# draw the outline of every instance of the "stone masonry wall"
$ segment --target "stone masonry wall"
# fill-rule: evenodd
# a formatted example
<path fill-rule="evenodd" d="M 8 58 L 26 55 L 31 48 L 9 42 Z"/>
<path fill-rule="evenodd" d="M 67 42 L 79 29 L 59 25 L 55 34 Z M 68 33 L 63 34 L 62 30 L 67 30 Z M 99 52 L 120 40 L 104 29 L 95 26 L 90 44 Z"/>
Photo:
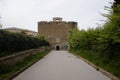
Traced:
<path fill-rule="evenodd" d="M 22 60 L 30 55 L 35 54 L 39 52 L 40 52 L 44 51 L 50 48 L 47 47 L 43 47 L 36 49 L 32 49 L 21 52 L 11 55 L 1 58 L 0 59 L 0 67 L 1 65 L 4 66 L 9 66 L 14 64 L 20 61 L 22 61 Z"/>
<path fill-rule="evenodd" d="M 42 22 L 38 22 L 38 31 L 39 35 L 45 37 L 46 40 L 52 45 L 59 44 L 57 43 L 62 44 L 67 41 L 68 37 L 69 31 L 75 28 L 77 28 L 77 22 L 72 22 L 58 21 L 49 21 L 51 22 L 44 21 L 40 21 Z M 58 42 L 55 40 L 58 38 L 60 38 L 60 41 Z"/>

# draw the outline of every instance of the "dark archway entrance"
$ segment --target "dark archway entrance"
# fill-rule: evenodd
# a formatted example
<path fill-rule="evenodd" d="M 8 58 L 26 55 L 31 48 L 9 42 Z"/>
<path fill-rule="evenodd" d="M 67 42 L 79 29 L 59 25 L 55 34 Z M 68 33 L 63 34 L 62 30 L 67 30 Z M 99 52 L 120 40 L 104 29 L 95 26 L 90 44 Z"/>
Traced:
<path fill-rule="evenodd" d="M 56 50 L 60 50 L 60 46 L 58 44 L 56 47 Z"/>

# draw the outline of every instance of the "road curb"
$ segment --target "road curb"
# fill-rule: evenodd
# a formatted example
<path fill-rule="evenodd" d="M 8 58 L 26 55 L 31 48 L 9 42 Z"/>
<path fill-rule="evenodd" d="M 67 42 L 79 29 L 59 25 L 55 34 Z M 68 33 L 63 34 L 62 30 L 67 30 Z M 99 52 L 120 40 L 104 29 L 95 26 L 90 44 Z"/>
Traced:
<path fill-rule="evenodd" d="M 94 68 L 102 73 L 108 77 L 112 80 L 120 80 L 120 79 L 109 72 L 103 69 L 98 66 L 97 66 L 86 59 L 82 57 L 75 54 L 73 55 L 78 56 L 76 57 L 80 58 L 85 62 L 90 65 Z"/>
<path fill-rule="evenodd" d="M 35 61 L 30 63 L 26 66 L 17 71 L 11 75 L 5 78 L 4 80 L 13 80 L 13 78 L 14 78 L 27 69 L 37 62 L 45 57 L 45 56 L 40 59 L 36 60 Z"/>
<path fill-rule="evenodd" d="M 5 79 L 3 80 L 13 80 L 13 78 L 17 76 L 25 70 L 27 69 L 38 61 L 40 60 L 36 60 L 36 61 L 31 63 L 19 70 L 13 74 L 9 76 Z"/>

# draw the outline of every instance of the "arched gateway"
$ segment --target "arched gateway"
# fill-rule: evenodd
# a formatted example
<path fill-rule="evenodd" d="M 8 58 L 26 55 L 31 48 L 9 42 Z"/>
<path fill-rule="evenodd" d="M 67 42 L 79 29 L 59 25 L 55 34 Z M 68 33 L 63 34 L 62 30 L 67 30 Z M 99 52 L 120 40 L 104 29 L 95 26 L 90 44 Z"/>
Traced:
<path fill-rule="evenodd" d="M 61 48 L 60 44 L 56 44 L 55 46 L 55 50 L 60 50 Z"/>
<path fill-rule="evenodd" d="M 56 46 L 56 50 L 60 50 L 60 47 L 58 46 Z"/>

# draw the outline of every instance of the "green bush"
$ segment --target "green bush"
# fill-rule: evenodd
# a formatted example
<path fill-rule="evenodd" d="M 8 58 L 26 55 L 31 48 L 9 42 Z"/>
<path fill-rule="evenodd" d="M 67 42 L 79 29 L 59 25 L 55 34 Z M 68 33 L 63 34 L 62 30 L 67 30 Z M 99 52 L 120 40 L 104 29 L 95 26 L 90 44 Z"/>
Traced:
<path fill-rule="evenodd" d="M 50 44 L 42 38 L 31 37 L 25 34 L 19 33 L 12 33 L 7 31 L 1 30 L 0 31 L 0 57 L 8 55 L 16 52 L 25 50 L 29 49 L 36 48 L 43 46 L 47 46 Z"/>
<path fill-rule="evenodd" d="M 75 30 L 77 29 L 70 31 L 69 39 L 70 49 L 71 50 L 81 56 L 82 56 L 87 59 L 91 61 L 97 65 L 98 65 L 111 72 L 115 75 L 119 77 L 120 79 L 120 4 L 118 4 L 110 10 L 110 14 L 108 14 L 106 15 L 108 19 L 106 23 L 101 27 L 97 27 L 96 29 L 89 29 L 85 31 L 86 30 Z"/>

